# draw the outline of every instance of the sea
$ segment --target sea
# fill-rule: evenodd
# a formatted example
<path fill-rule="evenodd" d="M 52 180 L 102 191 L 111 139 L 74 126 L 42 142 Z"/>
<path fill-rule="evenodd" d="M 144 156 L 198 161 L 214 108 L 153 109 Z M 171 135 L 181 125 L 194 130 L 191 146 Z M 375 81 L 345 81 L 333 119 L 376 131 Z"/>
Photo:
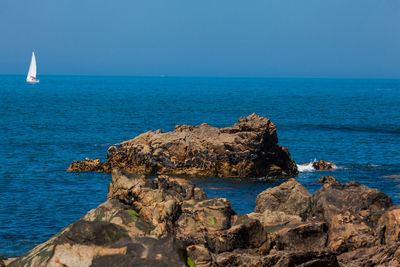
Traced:
<path fill-rule="evenodd" d="M 201 125 L 204 121 L 211 126 L 224 127 L 236 123 L 239 117 L 254 113 L 269 118 L 277 127 L 279 144 L 288 148 L 296 163 L 309 163 L 315 160 L 333 161 L 338 167 L 332 171 L 314 171 L 310 165 L 302 167 L 297 179 L 312 193 L 319 189 L 318 177 L 331 175 L 341 182 L 356 181 L 380 190 L 390 196 L 395 204 L 400 204 L 400 80 L 378 79 L 219 78 L 161 77 L 55 76 L 40 76 L 40 84 L 27 84 L 23 75 L 4 76 L 0 77 L 0 255 L 8 257 L 23 255 L 35 246 L 43 242 L 106 200 L 107 188 L 111 180 L 110 174 L 98 173 L 70 173 L 66 171 L 71 162 L 89 157 L 105 160 L 107 148 L 150 130 L 172 131 L 177 124 Z M 254 210 L 256 196 L 265 189 L 279 185 L 283 181 L 272 181 L 266 178 L 247 178 L 235 179 L 213 178 L 192 178 L 193 182 L 204 189 L 209 197 L 227 197 L 236 213 L 248 213 Z"/>

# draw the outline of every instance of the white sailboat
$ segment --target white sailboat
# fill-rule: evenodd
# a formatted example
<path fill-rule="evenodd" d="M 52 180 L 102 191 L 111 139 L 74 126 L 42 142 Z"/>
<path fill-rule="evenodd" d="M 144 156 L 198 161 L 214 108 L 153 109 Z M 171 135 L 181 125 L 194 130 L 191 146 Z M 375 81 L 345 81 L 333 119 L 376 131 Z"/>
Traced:
<path fill-rule="evenodd" d="M 37 73 L 36 61 L 34 52 L 32 52 L 32 56 L 30 65 L 28 73 L 26 80 L 26 82 L 31 83 L 39 83 L 39 80 L 36 79 L 36 71 Z"/>

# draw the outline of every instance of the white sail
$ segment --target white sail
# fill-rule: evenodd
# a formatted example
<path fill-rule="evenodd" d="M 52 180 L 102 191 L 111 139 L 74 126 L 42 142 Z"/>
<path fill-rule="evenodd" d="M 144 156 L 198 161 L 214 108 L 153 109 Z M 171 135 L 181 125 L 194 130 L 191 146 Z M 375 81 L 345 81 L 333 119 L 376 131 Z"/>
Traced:
<path fill-rule="evenodd" d="M 36 61 L 35 56 L 33 51 L 32 53 L 32 57 L 28 73 L 27 78 L 27 82 L 34 82 L 36 79 L 36 72 L 37 70 L 36 65 Z"/>

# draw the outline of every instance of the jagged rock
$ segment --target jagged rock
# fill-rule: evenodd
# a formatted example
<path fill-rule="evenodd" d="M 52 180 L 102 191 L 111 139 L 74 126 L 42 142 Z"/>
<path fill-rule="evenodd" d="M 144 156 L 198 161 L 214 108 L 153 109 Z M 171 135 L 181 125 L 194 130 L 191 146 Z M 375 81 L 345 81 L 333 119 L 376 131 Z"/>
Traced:
<path fill-rule="evenodd" d="M 396 266 L 400 263 L 399 234 L 399 206 L 391 207 L 391 199 L 376 189 L 372 189 L 355 182 L 345 184 L 327 183 L 311 197 L 308 191 L 293 179 L 275 188 L 267 190 L 260 194 L 262 200 L 256 209 L 264 213 L 237 214 L 233 211 L 228 200 L 222 198 L 208 199 L 204 192 L 190 181 L 161 175 L 154 179 L 148 179 L 143 176 L 116 169 L 112 173 L 112 182 L 109 187 L 108 200 L 97 208 L 90 211 L 78 221 L 70 225 L 46 242 L 36 247 L 25 255 L 11 262 L 9 266 L 210 266 L 338 266 L 337 254 L 342 266 Z"/>
<path fill-rule="evenodd" d="M 328 237 L 328 247 L 336 252 L 341 253 L 363 247 L 374 246 L 379 240 L 379 236 L 377 236 L 374 229 L 380 216 L 392 205 L 392 201 L 388 196 L 381 192 L 356 182 L 351 182 L 344 184 L 334 183 L 326 184 L 320 189 L 315 192 L 310 201 L 307 210 L 303 216 L 305 218 L 315 218 L 328 222 L 329 226 Z"/>
<path fill-rule="evenodd" d="M 307 189 L 294 179 L 291 179 L 277 187 L 267 189 L 258 195 L 256 199 L 256 203 L 255 212 L 263 213 L 267 210 L 274 212 L 274 211 L 278 211 L 283 212 L 288 215 L 294 215 L 298 216 L 302 215 L 305 211 L 307 207 L 308 202 L 311 197 L 311 195 Z"/>
<path fill-rule="evenodd" d="M 324 186 L 315 192 L 311 199 L 306 213 L 308 217 L 316 216 L 318 218 L 323 220 L 330 221 L 333 215 L 338 214 L 344 214 L 347 210 L 353 215 L 360 216 L 361 219 L 375 225 L 379 218 L 392 204 L 392 200 L 385 194 L 376 189 L 372 189 L 355 181 L 343 184 L 336 183 L 330 184 L 324 184 Z"/>
<path fill-rule="evenodd" d="M 191 200 L 188 205 L 192 202 L 196 202 L 207 199 L 207 197 L 203 190 L 197 187 L 191 182 L 185 179 L 171 178 L 167 176 L 160 176 L 152 181 L 140 175 L 130 174 L 122 170 L 114 169 L 112 175 L 112 182 L 109 186 L 108 199 L 117 199 L 126 204 L 131 206 L 133 210 L 146 220 L 157 227 L 153 230 L 160 235 L 164 235 L 170 229 L 172 224 L 176 221 L 181 214 L 185 201 Z"/>
<path fill-rule="evenodd" d="M 215 233 L 229 229 L 231 226 L 231 218 L 234 213 L 229 202 L 225 199 L 212 199 L 198 202 L 199 203 L 191 202 L 185 202 L 182 206 L 182 214 L 176 222 L 176 237 L 180 240 L 184 241 L 186 245 L 199 244 L 203 244 L 207 243 L 207 238 L 211 235 Z"/>
<path fill-rule="evenodd" d="M 342 254 L 337 257 L 339 262 L 341 266 L 351 267 L 368 266 L 384 266 L 391 267 L 400 266 L 400 242 L 393 242 L 387 245 L 381 245 L 368 248 L 362 248 Z"/>
<path fill-rule="evenodd" d="M 395 241 L 400 241 L 400 205 L 396 205 L 398 206 L 394 206 L 389 210 L 381 216 L 378 222 L 378 226 L 382 228 L 383 234 L 383 243 L 388 244 Z"/>
<path fill-rule="evenodd" d="M 325 183 L 338 183 L 338 181 L 332 176 L 321 176 L 323 177 L 319 178 L 318 183 L 324 184 Z"/>
<path fill-rule="evenodd" d="M 88 158 L 87 158 L 83 161 L 73 161 L 69 167 L 68 167 L 67 171 L 72 172 L 109 172 L 110 168 L 108 163 L 103 163 L 99 160 L 101 159 L 96 159 L 92 160 Z"/>
<path fill-rule="evenodd" d="M 312 164 L 314 169 L 317 170 L 328 170 L 335 169 L 336 167 L 336 166 L 333 162 L 323 161 L 325 160 L 322 160 L 318 161 L 314 161 Z"/>
<path fill-rule="evenodd" d="M 345 214 L 337 214 L 333 215 L 330 221 L 330 225 L 328 234 L 329 236 L 328 244 L 328 248 L 338 253 L 342 253 L 347 251 L 365 247 L 369 247 L 374 245 L 378 243 L 379 239 L 374 230 L 374 228 L 363 221 L 360 218 L 353 215 L 349 212 L 345 212 Z"/>
<path fill-rule="evenodd" d="M 250 177 L 273 176 L 295 176 L 298 172 L 297 167 L 286 148 L 279 146 L 275 125 L 268 119 L 253 114 L 247 117 L 241 117 L 234 126 L 223 128 L 218 128 L 203 124 L 199 126 L 181 125 L 176 126 L 174 131 L 165 133 L 159 130 L 146 132 L 133 139 L 123 142 L 118 146 L 111 146 L 107 152 L 107 162 L 103 165 L 106 172 L 114 168 L 121 168 L 133 173 L 153 174 L 166 174 L 211 177 Z M 70 171 L 90 171 L 84 163 L 74 162 L 74 168 L 70 167 Z"/>

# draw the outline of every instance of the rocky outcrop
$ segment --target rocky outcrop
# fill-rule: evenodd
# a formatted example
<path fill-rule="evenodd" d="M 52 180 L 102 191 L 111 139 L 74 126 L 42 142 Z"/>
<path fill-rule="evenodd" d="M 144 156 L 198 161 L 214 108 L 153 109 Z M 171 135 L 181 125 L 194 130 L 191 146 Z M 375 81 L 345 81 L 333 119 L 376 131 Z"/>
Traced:
<path fill-rule="evenodd" d="M 332 177 L 327 177 L 319 180 L 325 184 L 321 189 L 317 190 L 312 197 L 306 189 L 298 190 L 292 188 L 299 187 L 294 180 L 284 183 L 277 187 L 268 189 L 263 192 L 257 197 L 255 213 L 248 214 L 253 218 L 259 219 L 263 224 L 268 234 L 271 249 L 269 255 L 276 252 L 287 251 L 326 251 L 339 255 L 339 261 L 342 266 L 371 266 L 375 264 L 382 264 L 382 266 L 396 266 L 400 253 L 398 246 L 400 229 L 399 224 L 400 215 L 398 206 L 391 207 L 392 202 L 389 197 L 375 189 L 369 188 L 356 182 L 341 184 Z M 287 206 L 297 208 L 288 212 Z M 301 202 L 293 200 L 307 199 Z M 303 220 L 299 220 L 299 215 Z"/>
<path fill-rule="evenodd" d="M 307 205 L 311 197 L 309 191 L 294 179 L 290 179 L 279 186 L 267 189 L 258 195 L 256 199 L 256 203 L 255 212 L 248 214 L 249 217 L 259 220 L 265 228 L 267 232 L 276 232 L 274 231 L 295 227 L 301 224 L 303 224 L 301 216 L 306 210 Z"/>
<path fill-rule="evenodd" d="M 321 160 L 319 161 L 314 161 L 312 164 L 314 169 L 317 170 L 329 170 L 337 168 L 335 164 L 333 162 Z"/>
<path fill-rule="evenodd" d="M 376 224 L 376 223 L 385 210 L 392 206 L 392 201 L 388 196 L 376 189 L 370 188 L 355 181 L 343 184 L 338 183 L 326 184 L 321 188 L 315 192 L 311 199 L 307 212 L 309 217 L 315 216 L 320 219 L 330 221 L 334 215 L 349 213 L 350 215 L 357 216 L 364 221 L 370 224 Z"/>
<path fill-rule="evenodd" d="M 373 246 L 380 242 L 379 237 L 376 232 L 377 223 L 379 218 L 392 204 L 391 199 L 381 192 L 356 182 L 350 182 L 345 184 L 334 183 L 326 184 L 320 189 L 314 193 L 312 197 L 304 217 L 309 218 L 314 218 L 325 221 L 329 224 L 328 238 L 328 248 L 338 253 L 342 253 L 347 251 L 365 247 Z"/>
<path fill-rule="evenodd" d="M 109 187 L 108 200 L 97 208 L 90 211 L 78 221 L 64 229 L 48 241 L 36 247 L 27 254 L 12 262 L 9 266 L 155 266 L 224 266 L 238 264 L 242 266 L 257 266 L 261 264 L 269 266 L 287 266 L 291 264 L 300 264 L 323 263 L 327 266 L 338 266 L 334 253 L 319 248 L 326 238 L 326 223 L 303 223 L 291 228 L 269 233 L 260 221 L 245 214 L 236 214 L 232 209 L 228 200 L 222 198 L 208 199 L 204 191 L 187 180 L 162 175 L 152 180 L 137 174 L 130 174 L 122 170 L 113 169 L 112 181 Z M 296 240 L 295 244 L 289 240 Z"/>
<path fill-rule="evenodd" d="M 166 174 L 209 177 L 251 177 L 274 176 L 295 176 L 298 172 L 297 167 L 286 148 L 278 145 L 278 139 L 275 125 L 269 119 L 253 114 L 247 117 L 241 117 L 237 123 L 230 127 L 218 128 L 203 124 L 199 126 L 177 125 L 172 132 L 164 133 L 160 130 L 146 132 L 133 139 L 123 142 L 118 146 L 111 146 L 107 152 L 107 162 L 93 164 L 88 160 L 71 164 L 69 171 L 103 171 L 108 172 L 115 168 L 120 168 L 132 173 L 140 173 L 149 175 L 160 174 Z"/>
<path fill-rule="evenodd" d="M 188 180 L 161 175 L 153 179 L 148 179 L 142 175 L 129 173 L 123 170 L 113 169 L 108 194 L 108 200 L 97 208 L 90 211 L 83 217 L 25 255 L 8 264 L 12 266 L 274 266 L 373 266 L 397 266 L 400 262 L 399 230 L 400 220 L 399 206 L 392 206 L 390 198 L 378 191 L 355 182 L 345 184 L 335 183 L 327 183 L 312 195 L 300 184 L 292 179 L 274 188 L 267 189 L 258 196 L 255 213 L 247 214 L 236 214 L 232 209 L 229 201 L 223 198 L 208 199 L 204 191 Z"/>

